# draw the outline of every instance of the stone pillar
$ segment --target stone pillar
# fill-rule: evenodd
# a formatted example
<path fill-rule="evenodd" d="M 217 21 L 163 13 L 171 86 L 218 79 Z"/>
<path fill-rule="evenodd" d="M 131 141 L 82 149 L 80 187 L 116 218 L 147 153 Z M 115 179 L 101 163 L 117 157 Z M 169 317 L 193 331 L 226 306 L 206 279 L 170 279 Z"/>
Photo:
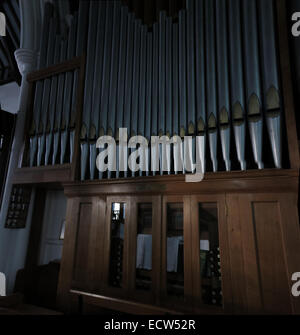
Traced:
<path fill-rule="evenodd" d="M 28 73 L 32 71 L 36 68 L 37 54 L 36 52 L 28 49 L 18 49 L 15 53 L 16 60 L 22 77 L 22 81 L 19 100 L 19 111 L 17 117 L 15 135 L 13 141 L 5 187 L 0 215 L 0 272 L 4 272 L 7 278 L 7 287 L 8 293 L 11 293 L 14 283 L 14 278 L 16 271 L 24 265 L 30 229 L 31 214 L 29 209 L 27 224 L 25 229 L 15 230 L 4 229 L 12 187 L 12 179 L 15 168 L 18 167 L 20 153 L 24 145 L 23 141 L 24 137 L 24 128 L 28 98 L 28 90 L 29 86 L 26 78 Z M 32 200 L 34 196 L 34 192 L 32 192 Z M 30 210 L 32 207 L 31 203 Z"/>
<path fill-rule="evenodd" d="M 33 190 L 28 213 L 26 228 L 13 230 L 4 228 L 7 214 L 12 187 L 12 180 L 15 168 L 19 166 L 19 159 L 20 153 L 24 145 L 23 141 L 24 137 L 24 129 L 27 106 L 28 106 L 28 94 L 29 86 L 26 78 L 28 73 L 36 69 L 40 42 L 41 27 L 42 21 L 41 10 L 45 0 L 38 0 L 32 1 L 24 0 L 20 0 L 21 36 L 20 49 L 15 51 L 15 56 L 22 79 L 19 100 L 19 109 L 8 170 L 0 215 L 0 272 L 6 274 L 8 295 L 12 292 L 14 285 L 16 272 L 20 269 L 24 267 L 26 258 L 28 241 L 29 240 L 30 228 L 35 193 Z"/>

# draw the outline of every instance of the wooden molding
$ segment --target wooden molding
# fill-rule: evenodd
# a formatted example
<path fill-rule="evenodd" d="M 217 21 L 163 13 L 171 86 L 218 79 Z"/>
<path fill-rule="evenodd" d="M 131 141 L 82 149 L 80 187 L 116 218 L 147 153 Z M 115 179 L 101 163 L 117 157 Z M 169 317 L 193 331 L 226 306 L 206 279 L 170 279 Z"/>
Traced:
<path fill-rule="evenodd" d="M 203 181 L 198 183 L 189 183 L 185 182 L 185 176 L 181 175 L 146 177 L 110 180 L 103 180 L 80 182 L 67 183 L 63 185 L 67 197 L 100 195 L 138 194 L 188 194 L 203 193 L 207 194 L 212 193 L 216 194 L 232 192 L 240 192 L 244 193 L 251 192 L 257 193 L 262 192 L 272 192 L 277 191 L 297 194 L 298 190 L 298 184 L 299 170 L 273 170 L 249 171 L 244 172 L 214 173 L 207 173 Z"/>

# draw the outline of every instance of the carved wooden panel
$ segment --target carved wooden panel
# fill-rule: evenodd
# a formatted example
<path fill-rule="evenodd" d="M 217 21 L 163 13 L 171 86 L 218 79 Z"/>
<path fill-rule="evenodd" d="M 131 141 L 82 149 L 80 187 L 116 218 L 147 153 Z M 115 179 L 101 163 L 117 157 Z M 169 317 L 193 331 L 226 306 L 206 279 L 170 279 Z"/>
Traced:
<path fill-rule="evenodd" d="M 233 304 L 236 312 L 271 314 L 269 313 L 284 314 L 299 313 L 299 302 L 292 296 L 291 289 L 292 283 L 291 278 L 293 273 L 299 271 L 300 265 L 299 249 L 300 241 L 299 225 L 297 223 L 298 214 L 295 196 L 288 194 L 264 194 L 246 195 L 229 195 L 227 199 L 229 206 L 228 228 L 232 283 L 233 291 Z"/>
<path fill-rule="evenodd" d="M 73 274 L 73 283 L 71 287 L 85 289 L 91 292 L 97 289 L 101 281 L 100 273 L 103 255 L 103 235 L 104 209 L 104 204 L 102 200 L 97 197 L 80 199 L 78 206 L 78 211 L 76 217 L 77 221 L 76 222 L 77 227 L 76 230 L 76 241 L 74 253 Z"/>

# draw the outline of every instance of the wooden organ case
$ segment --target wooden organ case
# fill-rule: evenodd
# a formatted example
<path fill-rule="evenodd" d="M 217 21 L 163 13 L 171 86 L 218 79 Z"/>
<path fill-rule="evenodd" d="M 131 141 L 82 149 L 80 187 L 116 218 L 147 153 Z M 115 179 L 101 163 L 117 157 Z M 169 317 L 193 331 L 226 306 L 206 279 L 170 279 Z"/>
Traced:
<path fill-rule="evenodd" d="M 77 42 L 68 57 L 80 56 L 86 51 L 85 81 L 81 71 L 84 67 L 78 58 L 65 75 L 65 96 L 71 100 L 69 113 L 62 108 L 62 116 L 54 116 L 47 129 L 47 117 L 34 108 L 30 138 L 26 140 L 28 166 L 20 166 L 16 174 L 15 184 L 39 184 L 55 182 L 55 173 L 60 176 L 59 180 L 68 199 L 65 236 L 57 300 L 59 308 L 68 313 L 113 310 L 125 313 L 158 314 L 179 313 L 269 313 L 300 314 L 300 299 L 292 296 L 292 274 L 300 271 L 300 236 L 298 214 L 299 151 L 295 123 L 284 0 L 231 1 L 229 6 L 222 0 L 188 0 L 186 9 L 180 11 L 177 19 L 168 18 L 165 12 L 160 13 L 159 21 L 149 29 L 117 1 L 81 1 L 79 11 L 73 19 L 68 42 L 72 44 L 72 31 L 78 29 Z M 131 136 L 142 135 L 149 140 L 151 136 L 191 136 L 191 147 L 173 144 L 165 149 L 174 152 L 174 161 L 168 159 L 164 170 L 158 163 L 155 173 L 146 170 L 127 173 L 118 169 L 113 172 L 98 172 L 96 164 L 98 136 L 107 135 L 119 139 L 119 130 L 123 126 Z M 192 157 L 199 156 L 205 174 L 203 182 L 189 183 L 185 179 L 187 171 L 178 169 L 178 151 L 190 157 L 189 149 Z M 58 166 L 59 157 L 41 163 L 46 151 L 63 152 Z M 60 132 L 61 145 L 50 147 L 56 132 Z M 150 166 L 156 153 L 152 150 L 147 153 L 146 166 Z M 77 121 L 72 124 L 73 106 L 77 100 Z M 46 10 L 46 19 L 51 20 L 50 31 L 55 29 L 54 20 Z M 77 97 L 68 93 L 68 85 L 76 87 Z M 38 81 L 35 102 L 39 99 L 38 85 L 50 85 Z M 47 148 L 47 133 L 54 131 L 50 140 Z M 68 161 L 63 155 L 75 151 Z M 65 46 L 56 42 L 62 54 Z M 52 76 L 62 72 L 51 68 Z M 31 73 L 31 78 L 43 79 Z M 62 173 L 68 167 L 72 173 Z M 55 131 L 55 119 L 59 120 Z M 121 149 L 117 140 L 117 151 Z"/>

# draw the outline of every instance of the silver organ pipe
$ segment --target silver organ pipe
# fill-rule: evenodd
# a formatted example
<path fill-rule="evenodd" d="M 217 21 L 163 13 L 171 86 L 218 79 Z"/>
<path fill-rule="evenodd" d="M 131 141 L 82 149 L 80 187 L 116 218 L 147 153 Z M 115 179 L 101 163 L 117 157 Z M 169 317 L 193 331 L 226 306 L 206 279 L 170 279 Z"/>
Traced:
<path fill-rule="evenodd" d="M 166 149 L 166 167 L 168 175 L 170 175 L 172 167 L 171 164 L 171 145 L 170 141 L 172 132 L 172 121 L 173 117 L 172 104 L 172 39 L 173 35 L 172 22 L 172 18 L 168 17 L 166 20 L 166 114 L 166 131 L 165 133 L 167 138 L 167 142 L 165 147 Z"/>
<path fill-rule="evenodd" d="M 121 7 L 120 1 L 118 1 L 114 3 L 113 22 L 112 40 L 111 61 L 110 83 L 109 98 L 108 121 L 108 126 L 107 135 L 116 138 L 116 117 L 117 95 L 117 86 L 118 72 L 117 74 L 119 59 L 118 61 L 119 53 L 120 31 Z M 111 171 L 116 170 L 116 158 L 113 150 L 112 153 L 113 161 L 109 161 L 108 173 L 108 177 L 111 178 Z M 109 149 L 110 151 L 114 148 L 110 145 Z"/>
<path fill-rule="evenodd" d="M 83 113 L 82 117 L 81 138 L 81 180 L 84 180 L 87 173 L 88 162 L 89 152 L 89 140 L 93 140 L 95 136 L 93 127 L 91 127 L 91 112 L 93 104 L 92 99 L 93 86 L 95 63 L 96 39 L 97 31 L 98 30 L 94 28 L 97 27 L 97 18 L 99 2 L 97 1 L 91 1 L 90 5 L 89 14 L 88 44 L 87 46 L 88 50 L 87 56 L 86 75 Z"/>
<path fill-rule="evenodd" d="M 158 73 L 159 51 L 159 38 L 158 23 L 154 23 L 153 28 L 153 70 L 152 74 L 153 78 L 152 83 L 152 136 L 154 137 L 158 135 L 158 105 L 159 107 L 158 100 L 158 79 L 159 71 Z M 158 156 L 159 158 L 158 146 L 156 141 L 151 141 L 151 168 L 152 174 L 154 177 L 159 170 Z"/>
<path fill-rule="evenodd" d="M 38 135 L 42 132 L 40 120 L 41 115 L 42 101 L 43 94 L 44 88 L 44 82 L 41 80 L 36 83 L 34 103 L 33 110 L 33 118 L 31 127 L 30 132 L 30 156 L 29 163 L 30 167 L 34 166 L 36 160 L 36 156 L 38 149 Z M 45 5 L 43 25 L 42 31 L 42 35 L 40 47 L 39 69 L 46 67 L 47 57 L 47 45 L 49 37 L 49 29 L 51 17 L 53 13 L 53 7 L 50 3 L 46 3 Z"/>
<path fill-rule="evenodd" d="M 146 76 L 147 80 L 146 85 L 146 105 L 145 114 L 146 112 L 145 119 L 145 136 L 148 142 L 148 144 L 151 144 L 150 140 L 151 136 L 152 113 L 152 93 L 153 71 L 153 34 L 152 32 L 148 32 L 147 37 L 147 51 Z M 146 160 L 146 175 L 149 176 L 149 172 L 151 168 L 150 163 L 151 153 L 149 148 L 147 153 Z"/>
<path fill-rule="evenodd" d="M 65 74 L 61 73 L 58 77 L 58 83 L 57 98 L 55 104 L 56 104 L 55 117 L 54 126 L 53 145 L 53 149 L 52 164 L 54 165 L 56 164 L 59 150 L 60 138 L 60 130 L 63 107 L 64 93 L 65 78 Z M 67 56 L 67 43 L 66 39 L 63 37 L 61 38 L 60 47 L 60 62 L 62 62 L 66 60 Z"/>
<path fill-rule="evenodd" d="M 124 117 L 125 90 L 126 81 L 125 83 L 126 67 L 127 46 L 128 26 L 129 19 L 128 12 L 128 7 L 122 7 L 121 12 L 120 40 L 119 54 L 118 77 L 118 83 L 117 96 L 118 100 L 117 107 L 116 129 L 117 133 L 116 132 L 117 148 L 117 165 L 116 178 L 119 178 L 124 171 L 126 167 L 124 162 L 127 162 L 127 153 L 121 145 L 120 147 L 120 133 L 119 129 L 123 127 Z"/>
<path fill-rule="evenodd" d="M 86 69 L 80 138 L 81 152 L 81 180 L 92 179 L 131 177 L 168 174 L 189 173 L 194 171 L 196 163 L 200 163 L 201 171 L 212 170 L 216 172 L 222 170 L 231 171 L 237 168 L 233 163 L 236 154 L 240 170 L 244 170 L 251 165 L 246 143 L 246 135 L 249 128 L 253 156 L 258 169 L 263 169 L 263 145 L 263 121 L 267 126 L 275 167 L 281 168 L 281 123 L 283 118 L 277 55 L 278 49 L 275 32 L 274 0 L 241 0 L 187 0 L 185 9 L 179 11 L 177 20 L 168 17 L 165 11 L 159 12 L 158 21 L 149 28 L 118 1 L 79 1 L 79 10 L 70 21 L 68 34 L 57 31 L 57 20 L 53 15 L 52 4 L 46 4 L 39 69 L 86 53 Z M 79 70 L 74 70 L 36 83 L 33 118 L 30 134 L 30 147 L 29 166 L 72 162 Z M 111 146 L 97 150 L 96 145 L 98 137 L 109 135 L 116 141 L 116 154 Z M 143 136 L 148 140 L 149 149 L 138 147 L 127 148 L 128 139 L 133 136 Z M 101 161 L 100 172 L 95 169 L 99 153 L 113 157 L 107 164 Z M 223 165 L 218 163 L 218 153 L 222 154 Z M 119 132 L 121 128 L 127 128 L 127 134 Z M 231 152 L 232 148 L 231 141 L 235 143 L 235 152 Z M 208 155 L 212 164 L 207 164 Z M 130 173 L 128 164 L 134 169 Z M 107 166 L 108 172 L 103 174 Z"/>
<path fill-rule="evenodd" d="M 88 27 L 88 23 L 89 3 L 88 1 L 80 1 L 79 5 L 78 20 L 77 31 L 76 52 L 76 56 L 79 57 L 85 52 L 86 46 L 86 35 Z M 74 149 L 75 130 L 76 120 L 77 96 L 77 92 L 79 76 L 79 71 L 77 68 L 74 72 L 73 83 L 72 96 L 72 100 L 70 122 L 70 162 L 72 162 Z"/>
<path fill-rule="evenodd" d="M 65 162 L 66 149 L 67 147 L 70 123 L 70 119 L 72 104 L 72 92 L 74 75 L 72 70 L 66 73 L 65 77 L 64 100 L 64 105 L 61 126 L 61 145 L 60 160 L 60 164 L 64 164 Z M 72 59 L 75 55 L 76 51 L 76 42 L 77 20 L 77 16 L 75 15 L 72 20 L 69 30 L 68 37 L 68 41 L 67 58 L 68 60 Z"/>
<path fill-rule="evenodd" d="M 246 95 L 247 105 L 248 125 L 252 144 L 252 148 L 255 161 L 259 169 L 263 169 L 264 165 L 262 159 L 263 120 L 262 113 L 261 79 L 260 76 L 260 61 L 259 54 L 258 25 L 256 15 L 257 10 L 256 5 L 256 1 L 248 1 L 244 0 L 242 3 L 243 10 L 244 40 L 244 59 L 245 63 Z"/>
<path fill-rule="evenodd" d="M 146 122 L 146 81 L 145 79 L 147 75 L 147 69 L 146 65 L 147 59 L 147 26 L 142 25 L 141 30 L 141 50 L 140 61 L 139 84 L 139 98 L 138 121 L 138 136 L 145 136 L 147 139 L 145 120 Z M 143 177 L 143 172 L 146 172 L 147 168 L 148 151 L 142 146 L 140 149 L 140 162 L 139 164 L 140 168 L 139 175 Z"/>
<path fill-rule="evenodd" d="M 195 80 L 196 88 L 197 124 L 197 158 L 199 159 L 201 166 L 201 171 L 204 173 L 206 170 L 206 123 L 206 89 L 205 80 L 206 76 L 205 55 L 205 49 L 203 46 L 205 42 L 204 31 L 204 16 L 205 18 L 204 9 L 204 0 L 197 0 L 195 6 L 195 43 L 196 65 L 196 76 Z"/>
<path fill-rule="evenodd" d="M 195 95 L 195 36 L 194 32 L 195 28 L 195 0 L 187 0 L 187 38 L 186 36 L 187 42 L 187 98 L 188 118 L 187 122 L 188 126 L 188 136 L 193 136 L 192 142 L 192 146 L 187 148 L 189 152 L 188 155 L 189 159 L 188 160 L 188 171 L 193 172 L 194 168 L 194 163 L 196 155 L 196 151 L 195 142 L 196 142 L 195 135 L 196 106 Z"/>
<path fill-rule="evenodd" d="M 229 2 L 229 13 L 228 17 L 229 21 L 229 37 L 230 59 L 231 94 L 231 100 L 232 116 L 235 140 L 237 156 L 239 161 L 241 170 L 246 170 L 245 149 L 246 126 L 245 115 L 244 79 L 243 72 L 242 40 L 241 25 L 241 9 L 239 0 L 233 0 Z"/>
<path fill-rule="evenodd" d="M 134 19 L 134 15 L 130 13 L 128 16 L 127 42 L 126 56 L 126 60 L 125 91 L 124 117 L 124 128 L 127 129 L 127 134 L 125 134 L 126 138 L 119 138 L 123 141 L 127 140 L 128 135 L 130 135 L 131 131 L 131 94 L 132 90 L 133 72 L 133 61 L 134 39 L 134 30 L 135 26 Z M 127 147 L 123 147 L 124 152 L 123 153 L 126 158 L 124 164 L 126 167 L 124 173 L 125 178 L 129 175 L 127 170 L 128 156 L 128 151 Z"/>
<path fill-rule="evenodd" d="M 40 121 L 38 141 L 37 165 L 38 166 L 42 165 L 42 160 L 45 148 L 46 132 L 47 123 L 48 115 L 48 109 L 50 101 L 51 78 L 46 78 L 44 81 L 44 87 L 42 99 L 41 116 Z M 50 66 L 54 63 L 55 43 L 56 36 L 57 22 L 53 17 L 50 21 L 49 30 L 49 35 L 47 53 L 46 66 Z"/>
<path fill-rule="evenodd" d="M 216 25 L 217 47 L 217 57 L 218 79 L 218 105 L 219 127 L 221 142 L 223 159 L 225 163 L 226 171 L 231 171 L 230 146 L 230 137 L 231 129 L 230 125 L 231 121 L 229 87 L 228 51 L 227 42 L 227 23 L 226 0 L 216 1 Z"/>
<path fill-rule="evenodd" d="M 55 117 L 56 103 L 56 99 L 58 92 L 58 76 L 54 76 L 51 81 L 50 99 L 49 110 L 49 114 L 47 124 L 46 146 L 45 161 L 45 165 L 51 164 L 50 163 L 50 157 L 51 149 L 53 145 L 53 139 L 54 127 Z M 57 64 L 60 62 L 60 55 L 61 51 L 60 49 L 61 43 L 61 39 L 59 35 L 57 35 L 55 39 L 54 63 Z"/>
<path fill-rule="evenodd" d="M 159 98 L 159 107 L 158 111 L 159 115 L 158 121 L 159 120 L 158 136 L 161 138 L 166 135 L 166 128 L 165 124 L 166 118 L 166 11 L 161 11 L 159 18 L 159 76 L 158 80 Z M 167 145 L 164 143 L 159 143 L 159 152 L 160 170 L 161 176 L 166 170 L 167 172 L 166 160 L 161 158 L 166 157 L 167 151 Z"/>
<path fill-rule="evenodd" d="M 174 23 L 172 31 L 172 88 L 173 92 L 172 97 L 173 129 L 172 127 L 173 133 L 173 159 L 174 173 L 177 174 L 182 170 L 182 165 L 181 161 L 180 150 L 181 146 L 178 140 L 180 131 L 179 122 L 179 64 L 178 60 L 179 56 L 179 45 L 178 41 L 179 35 L 179 28 L 178 23 Z"/>
<path fill-rule="evenodd" d="M 140 68 L 141 46 L 141 20 L 135 20 L 134 33 L 134 38 L 133 61 L 133 70 L 132 85 L 132 89 L 131 96 L 132 94 L 131 115 L 131 127 L 130 136 L 133 137 L 138 135 L 138 124 L 139 102 L 139 78 Z M 132 167 L 131 172 L 133 178 L 135 175 L 136 163 L 135 154 L 136 156 L 135 149 L 130 149 L 131 159 L 129 163 Z"/>
<path fill-rule="evenodd" d="M 90 178 L 92 179 L 96 177 L 96 154 L 97 156 L 96 141 L 97 137 L 101 134 L 99 133 L 100 121 L 99 123 L 100 115 L 100 109 L 99 107 L 101 102 L 102 82 L 101 78 L 103 73 L 103 57 L 105 33 L 105 22 L 106 2 L 100 1 L 98 8 L 98 16 L 97 29 L 96 44 L 94 77 L 92 105 L 91 116 L 91 121 L 90 148 Z"/>
<path fill-rule="evenodd" d="M 213 166 L 213 170 L 215 173 L 218 169 L 217 150 L 217 101 L 216 70 L 216 61 L 215 56 L 216 52 L 215 49 L 216 45 L 215 38 L 215 22 L 214 18 L 215 8 L 213 1 L 206 1 L 205 9 L 206 25 L 205 29 L 206 33 L 206 65 L 207 69 L 206 76 L 207 98 L 207 111 L 208 129 L 209 139 L 210 155 Z"/>
<path fill-rule="evenodd" d="M 111 61 L 112 41 L 113 25 L 114 1 L 106 1 L 105 33 L 104 46 L 103 54 L 104 52 L 103 61 L 103 71 L 101 81 L 102 79 L 101 90 L 101 94 L 100 117 L 100 136 L 107 135 L 108 127 L 109 100 L 110 84 Z M 101 171 L 99 177 L 102 179 L 103 175 Z"/>
<path fill-rule="evenodd" d="M 186 70 L 186 11 L 182 9 L 179 13 L 179 84 L 179 102 L 180 106 L 179 110 L 180 120 L 180 131 L 179 135 L 182 140 L 186 136 L 187 122 L 187 100 L 186 102 L 187 97 Z M 183 151 L 184 151 L 183 145 L 180 141 L 178 145 L 179 151 L 179 156 L 181 161 L 185 160 L 184 159 L 184 155 Z M 185 170 L 185 164 L 183 164 L 183 173 Z"/>
<path fill-rule="evenodd" d="M 281 100 L 279 79 L 278 68 L 277 49 L 275 31 L 275 25 L 274 0 L 266 0 L 264 1 L 258 1 L 261 42 L 261 52 L 263 81 L 263 93 L 265 104 L 264 108 L 265 112 L 265 117 L 270 139 L 274 162 L 276 168 L 281 168 L 282 163 L 281 160 L 281 107 L 282 103 Z"/>

